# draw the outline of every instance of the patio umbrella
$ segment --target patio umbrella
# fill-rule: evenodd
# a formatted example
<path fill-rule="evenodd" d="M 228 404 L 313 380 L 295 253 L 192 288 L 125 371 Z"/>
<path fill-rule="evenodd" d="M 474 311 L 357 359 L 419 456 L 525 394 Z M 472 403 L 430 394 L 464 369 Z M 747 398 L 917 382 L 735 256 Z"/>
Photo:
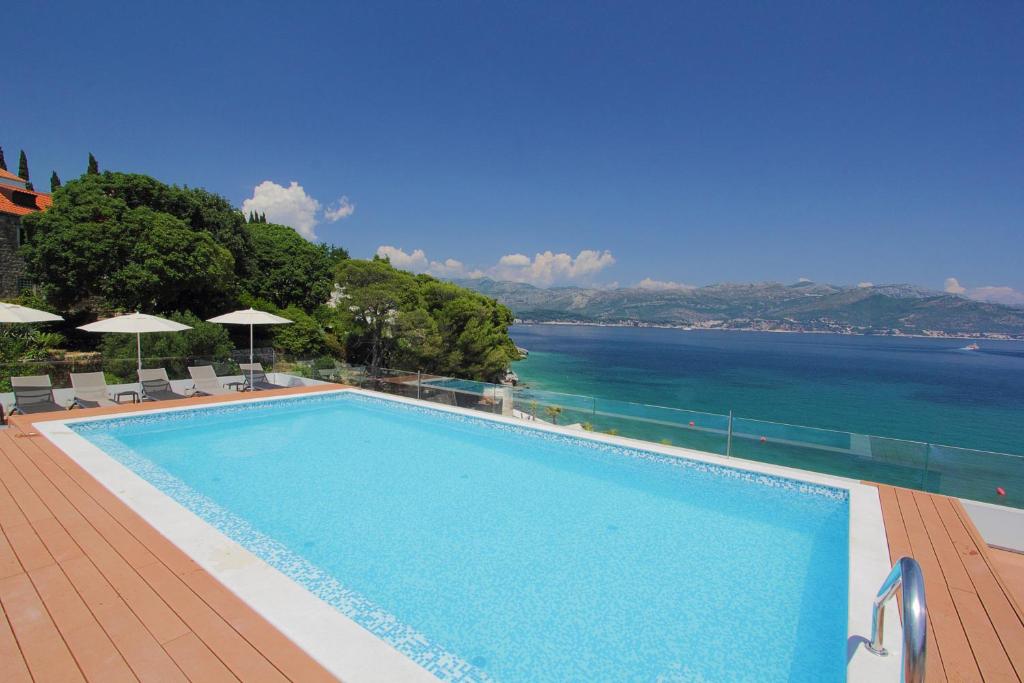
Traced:
<path fill-rule="evenodd" d="M 249 309 L 239 310 L 211 318 L 208 322 L 227 324 L 249 325 L 250 331 L 250 376 L 249 387 L 253 388 L 253 326 L 260 325 L 290 324 L 294 321 L 266 312 L 257 310 L 250 307 Z"/>
<path fill-rule="evenodd" d="M 60 316 L 47 312 L 11 303 L 0 302 L 0 323 L 30 323 L 60 321 L 64 319 Z"/>
<path fill-rule="evenodd" d="M 175 332 L 190 329 L 192 327 L 167 319 L 137 312 L 131 314 L 121 315 L 87 324 L 78 328 L 88 332 L 115 333 L 134 333 L 137 337 L 138 368 L 142 370 L 141 334 L 145 333 L 168 332 Z"/>

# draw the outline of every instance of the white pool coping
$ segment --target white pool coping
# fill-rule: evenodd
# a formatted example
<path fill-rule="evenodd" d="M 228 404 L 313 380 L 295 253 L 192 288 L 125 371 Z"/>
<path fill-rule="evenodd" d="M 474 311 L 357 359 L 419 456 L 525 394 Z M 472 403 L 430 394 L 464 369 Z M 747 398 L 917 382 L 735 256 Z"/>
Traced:
<path fill-rule="evenodd" d="M 70 424 L 217 407 L 225 404 L 203 404 L 83 418 L 35 422 L 32 427 L 77 463 L 207 571 L 338 678 L 350 683 L 375 683 L 437 680 L 431 673 L 197 516 L 83 437 L 68 428 Z M 872 600 L 890 570 L 891 564 L 877 489 L 854 480 L 649 442 L 567 428 L 351 388 L 309 394 L 242 399 L 236 403 L 276 401 L 336 393 L 352 393 L 490 420 L 528 429 L 558 433 L 574 437 L 843 489 L 849 492 L 848 682 L 899 681 L 901 644 L 900 620 L 894 612 L 886 621 L 885 644 L 891 655 L 881 658 L 866 651 L 864 644 L 870 637 Z"/>

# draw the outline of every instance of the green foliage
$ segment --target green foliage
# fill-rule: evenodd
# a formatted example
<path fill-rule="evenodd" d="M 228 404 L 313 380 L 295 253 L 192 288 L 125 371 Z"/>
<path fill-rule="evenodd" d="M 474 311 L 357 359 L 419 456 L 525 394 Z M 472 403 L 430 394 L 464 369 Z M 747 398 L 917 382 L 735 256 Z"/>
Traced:
<path fill-rule="evenodd" d="M 388 366 L 446 374 L 486 381 L 498 381 L 517 353 L 507 331 L 513 316 L 507 308 L 484 296 L 425 275 L 416 275 L 395 269 L 385 259 L 367 260 L 341 260 L 336 267 L 336 279 L 346 298 L 337 301 L 338 317 L 349 331 L 347 345 L 350 361 L 376 367 Z"/>
<path fill-rule="evenodd" d="M 55 170 L 51 173 L 50 184 L 51 193 L 55 192 L 57 189 L 61 187 L 61 180 Z"/>
<path fill-rule="evenodd" d="M 91 175 L 99 175 L 99 170 L 98 163 L 94 155 L 90 152 L 88 156 L 88 164 L 86 174 Z"/>
<path fill-rule="evenodd" d="M 236 297 L 236 274 L 248 275 L 252 247 L 242 217 L 222 198 L 200 190 L 168 186 L 146 176 L 108 172 L 101 175 L 86 175 L 67 184 L 55 194 L 52 209 L 23 218 L 31 239 L 23 251 L 31 277 L 41 284 L 49 299 L 62 308 L 77 307 L 87 302 L 104 309 L 194 310 L 201 315 L 223 311 Z"/>
<path fill-rule="evenodd" d="M 222 359 L 228 356 L 233 348 L 227 329 L 224 325 L 207 322 L 190 312 L 172 313 L 166 317 L 192 327 L 192 329 L 173 333 L 152 333 L 142 335 L 142 355 L 147 358 L 192 358 L 196 357 Z M 137 354 L 135 335 L 128 334 L 104 333 L 100 346 L 101 355 L 105 358 L 135 358 Z"/>
<path fill-rule="evenodd" d="M 137 309 L 161 315 L 173 311 L 192 311 L 176 316 L 197 329 L 182 334 L 145 336 L 144 356 L 225 356 L 230 349 L 232 336 L 243 346 L 240 332 L 200 320 L 247 304 L 294 320 L 294 324 L 255 329 L 258 343 L 267 343 L 290 356 L 322 355 L 379 368 L 388 366 L 498 382 L 517 353 L 508 333 L 513 314 L 489 297 L 428 277 L 394 269 L 387 260 L 352 260 L 344 249 L 310 243 L 289 227 L 268 223 L 265 214 L 252 212 L 247 217 L 219 196 L 200 189 L 167 185 L 145 175 L 101 172 L 91 153 L 88 173 L 63 185 L 53 173 L 54 203 L 48 211 L 28 215 L 22 220 L 28 237 L 22 251 L 29 274 L 51 304 L 78 319 Z M 100 344 L 105 357 L 133 358 L 135 351 L 132 335 L 106 335 Z M 85 345 L 93 342 L 72 335 L 74 342 Z"/>
<path fill-rule="evenodd" d="M 556 406 L 552 405 L 545 408 L 545 413 L 550 419 L 553 424 L 557 425 L 559 416 L 560 416 L 563 410 L 560 406 Z"/>
<path fill-rule="evenodd" d="M 18 367 L 18 361 L 37 361 L 47 359 L 51 354 L 51 350 L 59 348 L 64 341 L 63 336 L 53 331 L 43 324 L 2 324 L 0 328 L 0 391 L 10 391 L 9 378 L 13 375 L 36 373 L 31 367 Z M 30 293 L 8 301 L 13 303 L 53 312 L 47 304 Z"/>
<path fill-rule="evenodd" d="M 326 302 L 333 286 L 331 252 L 327 246 L 314 244 L 306 240 L 290 227 L 251 220 L 246 226 L 252 246 L 252 273 L 242 284 L 243 289 L 253 296 L 270 302 L 279 307 L 298 306 L 308 311 Z"/>
<path fill-rule="evenodd" d="M 33 190 L 34 188 L 30 181 L 29 170 L 26 153 L 21 149 L 19 159 L 19 168 L 18 175 L 25 181 L 26 189 Z"/>

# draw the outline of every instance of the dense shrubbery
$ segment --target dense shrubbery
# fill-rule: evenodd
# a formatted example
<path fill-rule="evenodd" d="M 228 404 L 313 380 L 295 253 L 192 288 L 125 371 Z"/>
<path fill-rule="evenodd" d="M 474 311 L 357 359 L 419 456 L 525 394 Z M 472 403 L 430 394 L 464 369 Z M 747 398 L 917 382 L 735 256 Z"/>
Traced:
<path fill-rule="evenodd" d="M 77 320 L 66 325 L 72 347 L 97 343 L 107 357 L 132 357 L 136 352 L 131 335 L 104 335 L 101 342 L 73 332 L 73 325 L 118 312 L 136 310 L 173 317 L 195 328 L 182 334 L 145 335 L 144 356 L 223 356 L 230 350 L 232 341 L 248 346 L 240 330 L 202 322 L 206 318 L 248 304 L 290 319 L 295 323 L 256 330 L 258 344 L 269 343 L 289 356 L 329 356 L 354 363 L 407 368 L 487 380 L 497 380 L 517 353 L 506 331 L 513 320 L 510 311 L 490 298 L 433 278 L 399 271 L 383 260 L 351 260 L 343 249 L 309 243 L 289 227 L 257 220 L 250 222 L 223 198 L 200 189 L 170 186 L 144 175 L 107 172 L 86 174 L 56 190 L 52 209 L 24 218 L 30 242 L 22 249 L 31 274 L 49 303 Z M 39 339 L 14 351 L 26 356 L 45 345 Z M 39 331 L 22 333 L 23 341 Z"/>

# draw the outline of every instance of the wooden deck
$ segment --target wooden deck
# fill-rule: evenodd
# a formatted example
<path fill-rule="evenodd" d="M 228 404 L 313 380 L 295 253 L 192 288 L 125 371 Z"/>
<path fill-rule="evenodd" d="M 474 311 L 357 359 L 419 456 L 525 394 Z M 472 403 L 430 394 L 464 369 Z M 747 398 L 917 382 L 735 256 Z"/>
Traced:
<path fill-rule="evenodd" d="M 999 566 L 958 499 L 880 485 L 879 490 L 891 559 L 906 555 L 916 558 L 923 570 L 929 619 L 926 680 L 930 682 L 1024 681 L 1024 612 L 1014 595 L 1024 587 L 1016 583 L 1021 578 L 999 572 L 1000 565 L 1012 566 L 1018 557 L 1000 558 Z"/>
<path fill-rule="evenodd" d="M 49 416 L 15 417 L 0 439 L 0 681 L 182 681 L 334 681 L 325 670 L 48 441 L 31 433 L 31 421 L 68 416 L 67 412 Z M 878 485 L 891 556 L 913 555 L 924 569 L 929 612 L 928 681 L 1024 681 L 1024 617 L 1019 596 L 1024 595 L 1024 556 L 989 550 L 956 499 Z M 155 407 L 148 405 L 75 411 L 75 416 L 130 412 Z M 160 406 L 221 402 L 237 396 L 166 402 Z M 266 396 L 319 390 L 308 388 L 261 393 Z"/>
<path fill-rule="evenodd" d="M 335 681 L 322 667 L 155 530 L 69 458 L 40 436 L 31 436 L 29 424 L 49 416 L 13 417 L 11 427 L 0 432 L 0 681 L 316 681 Z M 149 405 L 75 411 L 74 417 L 153 408 Z M 160 405 L 211 403 L 236 397 L 166 402 Z"/>

